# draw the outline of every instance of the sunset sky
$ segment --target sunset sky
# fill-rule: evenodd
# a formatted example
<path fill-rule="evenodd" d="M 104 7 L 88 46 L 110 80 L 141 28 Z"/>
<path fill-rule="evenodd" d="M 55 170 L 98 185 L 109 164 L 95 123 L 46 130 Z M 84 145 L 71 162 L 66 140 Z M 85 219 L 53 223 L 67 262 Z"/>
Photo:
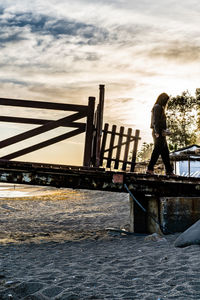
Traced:
<path fill-rule="evenodd" d="M 24 0 L 0 0 L 0 97 L 41 100 L 67 103 L 86 104 L 89 95 L 98 97 L 99 84 L 105 84 L 105 105 L 104 122 L 130 127 L 141 130 L 142 141 L 151 142 L 151 132 L 149 126 L 151 108 L 158 95 L 163 91 L 174 97 L 186 90 L 194 94 L 196 88 L 200 88 L 200 29 L 199 25 L 200 15 L 200 2 L 193 0 L 162 0 L 131 0 L 47 0 L 32 1 Z M 58 154 L 55 159 L 53 152 L 54 146 L 50 147 L 47 155 L 44 150 L 30 155 L 30 160 L 43 160 L 61 163 L 82 164 L 82 145 L 83 137 L 77 137 L 67 142 L 63 142 L 57 145 Z M 1 129 L 2 139 L 30 128 L 26 126 L 1 123 Z M 1 115 L 8 115 L 13 111 L 6 108 L 1 108 Z M 29 110 L 21 111 L 15 110 L 18 115 L 27 115 Z M 1 154 L 7 153 L 13 148 L 1 150 Z M 70 155 L 73 146 L 73 157 Z M 13 149 L 18 149 L 16 144 Z"/>

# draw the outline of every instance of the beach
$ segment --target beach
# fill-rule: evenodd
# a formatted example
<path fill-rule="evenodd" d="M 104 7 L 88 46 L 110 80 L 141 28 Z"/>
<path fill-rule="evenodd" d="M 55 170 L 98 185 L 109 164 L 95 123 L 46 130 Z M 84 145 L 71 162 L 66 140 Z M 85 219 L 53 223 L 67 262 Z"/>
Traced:
<path fill-rule="evenodd" d="M 0 188 L 1 225 L 0 230 L 0 299 L 111 299 L 137 299 L 159 300 L 164 299 L 200 299 L 200 270 L 199 266 L 200 246 L 191 246 L 184 248 L 174 248 L 174 242 L 179 234 L 167 235 L 157 240 L 150 239 L 145 235 L 129 235 L 116 231 L 107 230 L 109 228 L 124 229 L 128 230 L 129 224 L 129 199 L 127 194 L 96 191 L 61 189 L 54 188 L 5 185 Z"/>

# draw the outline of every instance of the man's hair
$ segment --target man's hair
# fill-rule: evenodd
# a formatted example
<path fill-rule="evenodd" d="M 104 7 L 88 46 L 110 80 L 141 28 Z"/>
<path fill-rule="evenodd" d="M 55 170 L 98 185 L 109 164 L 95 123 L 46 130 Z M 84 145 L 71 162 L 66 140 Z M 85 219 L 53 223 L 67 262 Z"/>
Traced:
<path fill-rule="evenodd" d="M 160 104 L 158 105 L 165 106 L 166 105 L 169 99 L 169 96 L 165 93 L 161 93 L 158 97 L 155 103 L 156 104 Z"/>

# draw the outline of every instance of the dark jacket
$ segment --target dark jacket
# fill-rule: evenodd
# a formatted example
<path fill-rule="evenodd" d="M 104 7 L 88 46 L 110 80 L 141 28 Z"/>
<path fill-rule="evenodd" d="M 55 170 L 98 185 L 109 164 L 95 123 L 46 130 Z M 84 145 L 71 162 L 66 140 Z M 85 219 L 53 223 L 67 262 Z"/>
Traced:
<path fill-rule="evenodd" d="M 157 104 L 155 104 L 152 110 L 151 121 L 151 127 L 154 131 L 154 133 L 158 134 L 162 134 L 162 131 L 166 129 L 166 117 L 164 109 L 161 105 Z"/>

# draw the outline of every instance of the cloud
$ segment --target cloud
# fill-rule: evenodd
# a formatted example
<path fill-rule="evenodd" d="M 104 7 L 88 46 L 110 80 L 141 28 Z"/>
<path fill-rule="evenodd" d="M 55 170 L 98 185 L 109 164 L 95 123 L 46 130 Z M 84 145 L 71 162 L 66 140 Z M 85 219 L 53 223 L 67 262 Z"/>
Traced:
<path fill-rule="evenodd" d="M 113 24 L 100 23 L 98 19 L 94 20 L 89 18 L 83 22 L 72 18 L 67 15 L 64 17 L 48 15 L 43 12 L 27 11 L 20 12 L 14 10 L 10 11 L 5 9 L 2 13 L 2 17 L 0 20 L 0 29 L 1 27 L 0 35 L 2 42 L 15 41 L 30 38 L 30 34 L 36 34 L 38 45 L 40 45 L 45 36 L 50 36 L 53 40 L 58 39 L 64 39 L 66 44 L 72 42 L 80 47 L 84 45 L 115 45 L 126 46 L 135 44 L 141 41 L 143 35 L 147 36 L 153 31 L 155 26 L 151 24 L 145 24 L 139 23 L 137 18 L 131 22 L 121 22 L 120 14 Z M 112 10 L 109 6 L 108 20 Z M 6 37 L 2 36 L 6 34 Z"/>
<path fill-rule="evenodd" d="M 159 47 L 154 47 L 149 53 L 150 57 L 154 58 L 158 58 L 162 57 L 168 60 L 172 60 L 176 62 L 185 63 L 191 62 L 198 61 L 200 60 L 200 42 L 199 45 L 195 43 L 191 44 L 184 41 L 175 41 L 167 44 L 160 45 Z"/>
<path fill-rule="evenodd" d="M 15 85 L 27 85 L 27 82 L 25 81 L 16 80 L 11 78 L 4 78 L 0 79 L 0 84 L 9 83 L 7 84 L 11 83 Z"/>
<path fill-rule="evenodd" d="M 36 14 L 31 12 L 21 13 L 5 13 L 4 17 L 1 18 L 0 22 L 0 26 L 1 30 L 0 33 L 1 41 L 3 42 L 19 40 L 23 38 L 23 32 L 29 31 L 30 34 L 33 33 L 39 34 L 41 38 L 46 35 L 52 36 L 55 40 L 56 39 L 73 36 L 74 37 L 79 37 L 79 44 L 97 44 L 105 42 L 108 38 L 108 30 L 89 24 L 78 22 L 75 20 L 66 18 L 64 19 L 52 17 L 42 14 Z M 13 30 L 17 33 L 18 34 L 13 34 Z M 7 35 L 6 39 L 3 35 Z M 21 38 L 18 37 L 20 33 Z"/>
<path fill-rule="evenodd" d="M 46 99 L 57 95 L 63 99 L 66 95 L 75 99 L 85 92 L 86 98 L 90 87 L 103 82 L 108 86 L 112 97 L 123 99 L 133 99 L 137 93 L 136 99 L 140 99 L 140 93 L 148 95 L 150 89 L 156 89 L 160 84 L 158 80 L 165 79 L 165 71 L 173 64 L 179 65 L 199 60 L 199 51 L 197 30 L 195 31 L 192 22 L 183 26 L 186 9 L 194 16 L 195 12 L 192 4 L 190 8 L 184 0 L 181 10 L 177 0 L 172 0 L 160 2 L 153 0 L 150 5 L 147 0 L 135 1 L 122 0 L 110 1 L 102 0 L 96 1 L 84 0 L 71 2 L 58 0 L 40 1 L 29 2 L 16 0 L 7 2 L 1 10 L 0 23 L 0 37 L 1 47 L 0 58 L 1 64 L 0 75 L 4 83 L 13 84 L 14 88 L 24 85 L 28 94 L 34 97 L 39 95 Z M 166 68 L 163 70 L 159 60 L 164 61 Z M 188 36 L 193 36 L 188 44 Z M 175 19 L 174 15 L 178 13 L 178 7 L 180 12 Z M 153 80 L 155 85 L 151 87 Z M 173 10 L 169 8 L 169 3 Z M 166 66 L 170 62 L 170 66 Z"/>

